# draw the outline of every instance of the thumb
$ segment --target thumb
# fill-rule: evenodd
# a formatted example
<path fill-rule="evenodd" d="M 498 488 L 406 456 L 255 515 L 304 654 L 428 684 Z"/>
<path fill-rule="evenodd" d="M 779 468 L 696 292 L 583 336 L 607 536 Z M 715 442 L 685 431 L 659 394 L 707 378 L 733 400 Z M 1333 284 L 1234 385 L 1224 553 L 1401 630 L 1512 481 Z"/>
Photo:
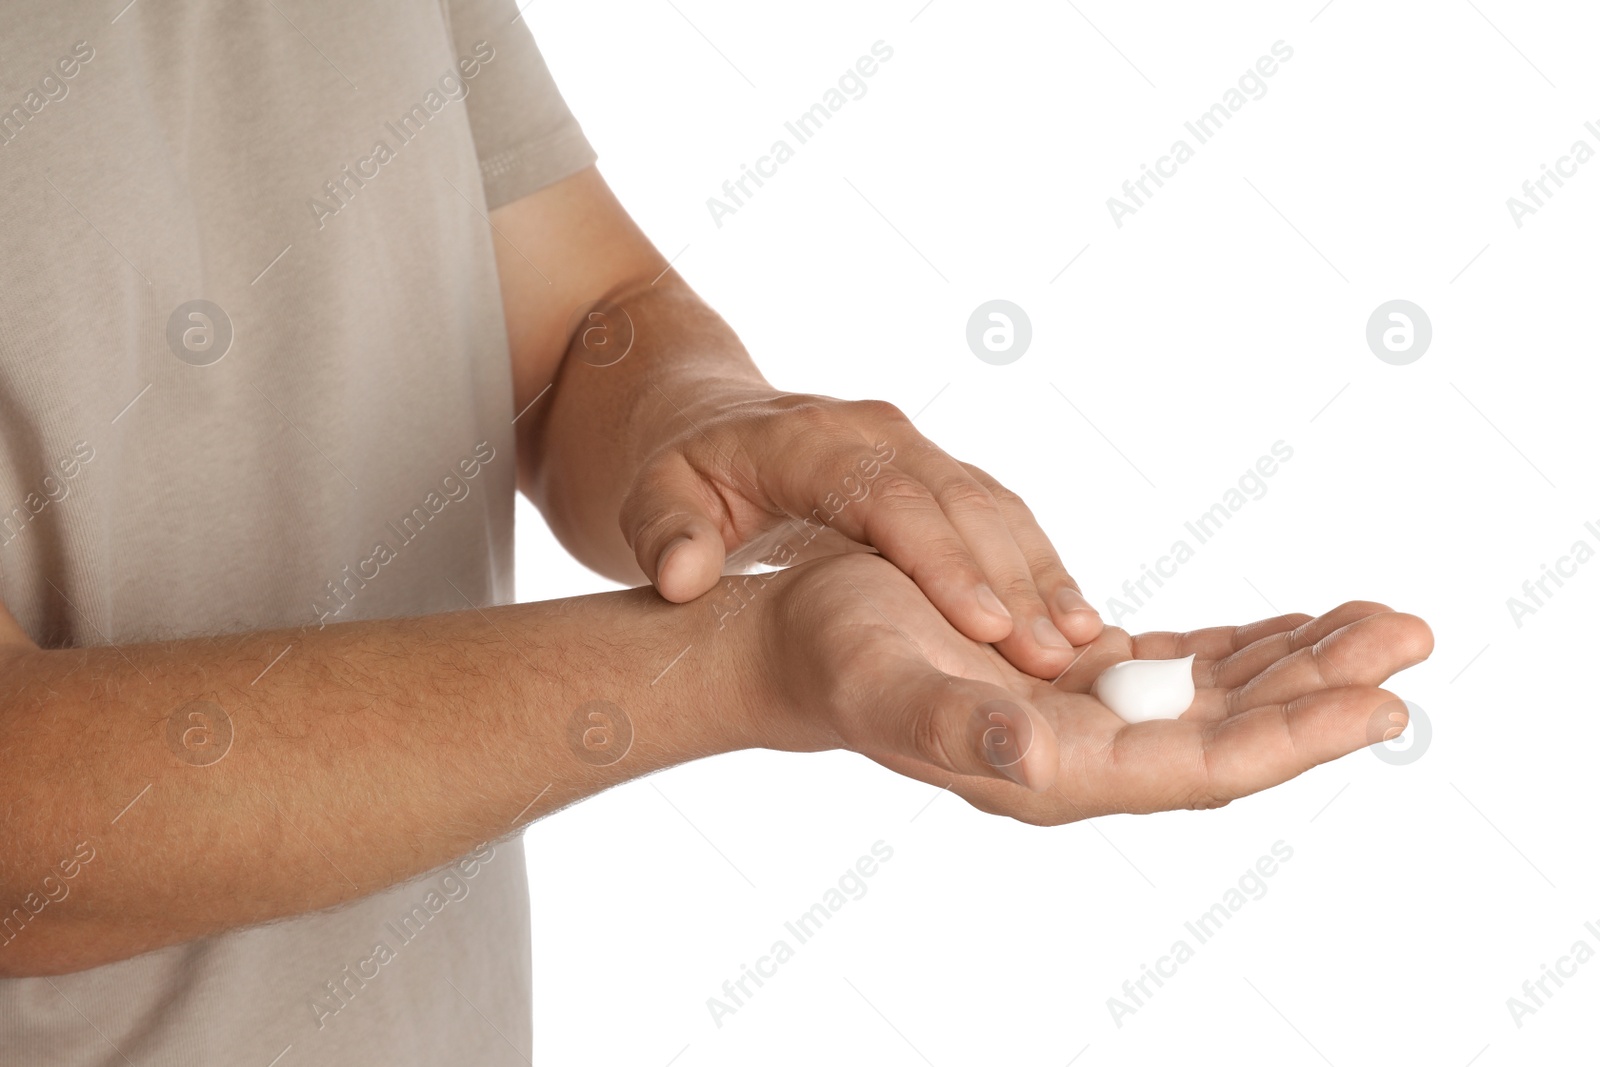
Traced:
<path fill-rule="evenodd" d="M 918 661 L 889 676 L 860 747 L 865 755 L 906 757 L 963 776 L 1006 779 L 1037 793 L 1047 791 L 1055 781 L 1060 763 L 1058 739 L 1046 720 L 1029 701 L 993 684 L 946 674 Z"/>
<path fill-rule="evenodd" d="M 623 535 L 634 551 L 638 566 L 667 601 L 684 603 L 710 591 L 721 577 L 727 552 L 719 523 L 713 519 L 724 511 L 720 500 L 682 456 L 674 453 L 643 470 L 622 504 L 619 519 Z"/>

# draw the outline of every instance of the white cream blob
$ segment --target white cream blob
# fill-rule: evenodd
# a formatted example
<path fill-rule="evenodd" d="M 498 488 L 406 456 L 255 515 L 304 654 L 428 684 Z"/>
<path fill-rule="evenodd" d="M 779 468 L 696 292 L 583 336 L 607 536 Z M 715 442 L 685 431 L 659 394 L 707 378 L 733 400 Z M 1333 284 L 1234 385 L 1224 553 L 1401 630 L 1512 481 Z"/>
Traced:
<path fill-rule="evenodd" d="M 1176 719 L 1191 706 L 1195 696 L 1191 655 L 1180 659 L 1133 659 L 1113 665 L 1100 674 L 1092 689 L 1093 695 L 1129 724 L 1156 719 Z"/>

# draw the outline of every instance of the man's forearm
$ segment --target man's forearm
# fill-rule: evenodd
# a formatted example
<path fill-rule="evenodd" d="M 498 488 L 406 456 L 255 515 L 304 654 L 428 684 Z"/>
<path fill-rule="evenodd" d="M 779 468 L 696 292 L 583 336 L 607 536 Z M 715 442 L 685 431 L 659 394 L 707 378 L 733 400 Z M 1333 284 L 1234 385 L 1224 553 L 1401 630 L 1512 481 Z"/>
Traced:
<path fill-rule="evenodd" d="M 684 602 L 709 592 L 729 572 L 755 562 L 785 563 L 868 547 L 902 569 L 965 637 L 993 645 L 1007 660 L 1037 678 L 1055 678 L 1103 627 L 1036 519 L 1017 495 L 987 472 L 946 454 L 920 433 L 905 413 L 885 401 L 852 401 L 772 389 L 727 325 L 688 289 L 591 167 L 495 210 L 496 253 L 510 348 L 520 487 L 536 501 L 565 547 L 584 563 L 622 582 L 650 580 L 669 601 Z"/>
<path fill-rule="evenodd" d="M 12 645 L 0 650 L 0 774 L 7 814 L 0 835 L 0 902 L 7 914 L 30 895 L 45 897 L 85 842 L 95 858 L 75 868 L 69 894 L 43 908 L 19 933 L 0 936 L 0 975 L 67 973 L 238 926 L 325 908 L 424 873 L 561 806 L 643 773 L 747 743 L 740 734 L 755 702 L 748 657 L 728 635 L 701 641 L 709 616 L 642 590 L 428 617 L 137 646 L 50 651 Z M 701 655 L 665 669 L 692 642 Z"/>
<path fill-rule="evenodd" d="M 565 547 L 585 564 L 620 581 L 642 581 L 635 557 L 618 526 L 619 507 L 642 464 L 667 435 L 693 427 L 739 397 L 773 392 L 730 327 L 673 272 L 653 284 L 641 284 L 613 295 L 599 319 L 578 328 L 535 427 L 519 444 L 521 468 L 531 474 L 526 485 Z M 631 347 L 619 361 L 599 366 L 615 356 L 600 346 L 621 344 L 631 337 Z"/>

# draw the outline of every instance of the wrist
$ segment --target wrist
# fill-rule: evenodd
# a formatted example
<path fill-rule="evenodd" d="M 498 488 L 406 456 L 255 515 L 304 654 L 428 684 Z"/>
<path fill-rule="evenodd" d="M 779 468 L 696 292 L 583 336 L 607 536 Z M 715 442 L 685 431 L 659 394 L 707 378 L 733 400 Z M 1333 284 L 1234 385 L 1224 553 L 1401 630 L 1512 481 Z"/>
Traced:
<path fill-rule="evenodd" d="M 794 569 L 761 573 L 724 575 L 710 592 L 681 607 L 696 617 L 693 656 L 704 651 L 702 706 L 718 717 L 719 737 L 726 751 L 761 747 L 789 751 L 815 751 L 833 747 L 834 741 L 817 730 L 802 712 L 799 695 L 807 674 L 815 671 L 802 630 L 791 617 L 790 593 L 798 577 Z"/>
<path fill-rule="evenodd" d="M 671 278 L 659 285 L 642 286 L 616 294 L 613 298 L 627 313 L 634 336 L 641 339 L 622 361 L 603 368 L 615 396 L 626 399 L 619 428 L 630 429 L 639 459 L 686 429 L 685 418 L 697 424 L 713 417 L 730 404 L 775 394 L 729 326 L 688 287 Z"/>
<path fill-rule="evenodd" d="M 768 572 L 725 576 L 711 593 L 700 599 L 715 618 L 716 637 L 727 643 L 731 677 L 739 678 L 734 704 L 745 746 L 787 751 L 822 751 L 841 747 L 843 742 L 828 713 L 834 703 L 830 685 L 836 678 L 838 665 L 819 653 L 818 635 L 834 621 L 816 610 L 816 599 L 805 592 L 814 588 L 820 564 L 813 562 Z"/>
<path fill-rule="evenodd" d="M 734 372 L 723 373 L 680 367 L 662 368 L 663 373 L 650 375 L 636 391 L 628 423 L 636 428 L 634 440 L 636 459 L 642 462 L 664 446 L 679 438 L 704 432 L 710 424 L 731 410 L 749 404 L 762 402 L 780 394 L 757 376 L 746 378 Z"/>
<path fill-rule="evenodd" d="M 772 590 L 758 591 L 754 583 L 747 590 L 738 583 L 767 576 L 728 576 L 704 596 L 682 604 L 671 604 L 648 586 L 617 594 L 635 600 L 635 607 L 649 619 L 642 669 L 630 672 L 631 703 L 639 710 L 639 741 L 657 754 L 650 761 L 659 768 L 722 753 L 775 745 L 771 722 L 780 715 L 773 675 L 774 664 L 765 635 L 763 600 L 773 600 Z"/>

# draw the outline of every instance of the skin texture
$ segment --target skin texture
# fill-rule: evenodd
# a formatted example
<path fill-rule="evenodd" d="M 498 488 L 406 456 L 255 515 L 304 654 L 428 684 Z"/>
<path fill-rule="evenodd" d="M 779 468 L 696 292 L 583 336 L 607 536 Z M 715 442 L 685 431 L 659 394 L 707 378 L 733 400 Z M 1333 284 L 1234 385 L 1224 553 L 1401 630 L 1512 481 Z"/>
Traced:
<path fill-rule="evenodd" d="M 753 705 L 748 649 L 728 640 L 696 664 L 649 683 L 687 642 L 710 640 L 709 614 L 669 603 L 645 589 L 570 600 L 401 619 L 113 648 L 43 650 L 15 643 L 0 651 L 0 774 L 8 813 L 0 829 L 0 900 L 15 906 L 85 839 L 96 851 L 63 900 L 48 906 L 0 949 L 0 975 L 64 974 L 231 928 L 333 906 L 431 870 L 534 819 L 627 778 L 739 745 L 736 711 Z M 577 708 L 598 699 L 626 709 L 636 741 L 616 765 L 596 768 L 580 758 L 567 732 Z M 215 764 L 189 766 L 167 744 L 167 725 L 197 698 L 224 707 L 233 725 L 232 745 Z M 294 648 L 259 679 L 262 670 L 292 641 Z"/>
<path fill-rule="evenodd" d="M 63 902 L 49 906 L 0 951 L 0 975 L 63 974 L 227 929 L 333 906 L 438 867 L 473 847 L 613 784 L 690 759 L 754 746 L 799 751 L 849 748 L 909 776 L 952 789 L 983 810 L 1050 825 L 1110 812 L 1217 806 L 1370 743 L 1369 721 L 1395 698 L 1373 685 L 1432 649 L 1426 624 L 1375 605 L 1349 604 L 1315 621 L 1298 615 L 1189 635 L 1104 633 L 1054 687 L 1017 670 L 994 649 L 956 632 L 903 573 L 876 555 L 848 554 L 803 564 L 769 578 L 745 614 L 721 619 L 703 602 L 674 606 L 648 589 L 434 616 L 116 648 L 44 651 L 14 643 L 0 653 L 5 737 L 0 768 L 14 816 L 4 822 L 0 888 L 18 900 L 83 839 L 97 854 Z M 1165 657 L 1196 650 L 1197 705 L 1181 720 L 1128 726 L 1085 693 L 1099 670 L 1130 655 Z M 229 709 L 234 746 L 211 766 L 187 766 L 165 744 L 167 720 L 199 696 Z M 568 732 L 577 708 L 603 698 L 624 711 L 635 739 L 619 761 L 599 768 L 580 758 Z M 297 645 L 259 685 L 251 682 L 288 640 Z M 661 673 L 687 643 L 694 656 Z"/>
<path fill-rule="evenodd" d="M 827 589 L 806 594 L 809 615 L 836 620 L 831 635 L 840 656 L 852 654 L 901 674 L 904 691 L 929 693 L 952 687 L 964 695 L 937 732 L 919 731 L 920 754 L 860 736 L 845 738 L 849 746 L 908 776 L 951 789 L 980 809 L 1040 825 L 1054 825 L 1105 814 L 1216 807 L 1290 779 L 1322 763 L 1398 734 L 1408 720 L 1402 700 L 1379 686 L 1388 678 L 1432 654 L 1432 633 L 1421 619 L 1369 602 L 1348 602 L 1319 617 L 1298 614 L 1189 632 L 1133 634 L 1107 627 L 1053 686 L 1017 670 L 991 647 L 957 639 L 904 577 L 890 575 L 872 583 L 871 605 Z M 1179 719 L 1127 724 L 1089 694 L 1094 681 L 1105 668 L 1132 658 L 1171 659 L 1194 654 L 1195 702 Z M 1032 793 L 987 773 L 950 775 L 940 752 L 974 748 L 969 709 L 1005 702 L 1023 710 L 1034 724 L 1023 765 Z M 826 705 L 830 697 L 812 688 L 812 707 Z M 888 567 L 869 557 L 845 565 Z M 911 710 L 889 703 L 890 719 Z"/>
<path fill-rule="evenodd" d="M 870 497 L 842 511 L 815 552 L 869 545 L 908 574 L 960 632 L 994 645 L 1014 664 L 1042 678 L 1053 678 L 1073 660 L 1072 644 L 1094 640 L 1102 625 L 1023 502 L 985 472 L 945 455 L 890 404 L 781 392 L 766 382 L 728 325 L 697 297 L 641 234 L 592 167 L 537 194 L 537 211 L 524 200 L 492 214 L 516 373 L 520 468 L 523 488 L 540 507 L 569 553 L 619 582 L 653 581 L 667 599 L 684 603 L 714 588 L 727 565 L 764 557 L 886 441 L 895 457 L 875 479 Z M 632 338 L 624 358 L 594 350 Z M 583 317 L 598 295 L 607 304 L 597 320 Z M 574 274 L 572 249 L 584 248 L 584 274 Z M 565 345 L 577 320 L 593 327 Z"/>
<path fill-rule="evenodd" d="M 604 574 L 662 587 L 432 616 L 121 647 L 40 650 L 0 607 L 0 908 L 18 905 L 85 840 L 96 850 L 65 898 L 42 909 L 0 951 L 0 977 L 68 973 L 221 931 L 334 906 L 431 870 L 582 797 L 659 768 L 739 748 L 852 749 L 894 770 L 957 792 L 979 808 L 1046 825 L 1109 812 L 1216 806 L 1372 742 L 1369 722 L 1395 700 L 1376 686 L 1432 649 L 1422 620 L 1368 604 L 1185 635 L 1129 635 L 1100 625 L 1021 502 L 985 474 L 938 452 L 892 406 L 777 392 L 761 379 L 731 331 L 672 273 L 590 169 L 493 213 L 518 415 L 519 481 L 573 554 Z M 1098 670 L 1129 655 L 1168 658 L 1192 651 L 1200 697 L 1183 720 L 1127 726 L 1086 694 Z M 735 613 L 711 591 L 727 559 L 759 558 L 792 537 L 825 496 L 861 473 L 869 455 L 879 464 L 869 491 L 786 558 L 789 570 L 742 580 L 748 598 Z M 225 757 L 205 767 L 185 763 L 166 741 L 169 721 L 199 698 L 226 708 L 235 734 Z M 584 707 L 608 700 L 633 724 L 633 745 L 604 767 L 583 756 Z M 591 307 L 607 300 L 601 343 L 629 322 L 634 341 L 620 361 L 596 359 Z M 984 586 L 1002 605 L 985 609 Z"/>

